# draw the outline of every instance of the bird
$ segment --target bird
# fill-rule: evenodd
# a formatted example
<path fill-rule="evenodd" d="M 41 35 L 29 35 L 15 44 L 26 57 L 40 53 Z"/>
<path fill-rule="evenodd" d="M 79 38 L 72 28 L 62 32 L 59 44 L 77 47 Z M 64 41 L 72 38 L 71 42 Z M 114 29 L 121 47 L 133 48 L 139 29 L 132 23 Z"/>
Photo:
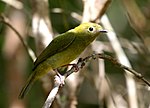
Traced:
<path fill-rule="evenodd" d="M 34 63 L 34 68 L 33 66 L 32 72 L 27 81 L 23 87 L 18 97 L 18 98 L 22 99 L 27 94 L 29 90 L 36 80 L 40 79 L 42 77 L 52 70 L 53 70 L 68 64 L 75 59 L 85 50 L 87 46 L 91 43 L 102 33 L 106 33 L 107 31 L 103 29 L 101 25 L 94 23 L 88 22 L 86 23 L 82 23 L 78 26 L 73 29 L 67 31 L 67 32 L 60 34 L 50 42 L 50 44 L 43 50 Z"/>

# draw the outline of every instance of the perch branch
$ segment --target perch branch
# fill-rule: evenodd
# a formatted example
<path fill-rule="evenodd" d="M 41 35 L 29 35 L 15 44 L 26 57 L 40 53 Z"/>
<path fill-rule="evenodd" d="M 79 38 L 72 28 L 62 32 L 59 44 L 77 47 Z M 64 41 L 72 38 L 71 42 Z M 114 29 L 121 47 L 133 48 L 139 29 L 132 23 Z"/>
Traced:
<path fill-rule="evenodd" d="M 149 81 L 144 78 L 143 75 L 128 67 L 123 65 L 122 64 L 118 62 L 118 60 L 108 55 L 102 54 L 98 53 L 100 54 L 94 54 L 90 56 L 83 58 L 85 59 L 80 58 L 77 63 L 76 66 L 71 66 L 73 67 L 69 70 L 62 76 L 59 74 L 59 77 L 57 74 L 55 77 L 55 82 L 54 86 L 45 102 L 45 105 L 44 103 L 43 108 L 49 108 L 51 105 L 56 96 L 57 93 L 62 84 L 64 84 L 64 80 L 70 75 L 74 72 L 80 71 L 87 63 L 94 59 L 94 60 L 97 59 L 101 58 L 102 59 L 107 60 L 111 62 L 118 67 L 128 71 L 138 78 L 139 79 L 143 81 L 143 82 L 149 86 L 150 86 L 150 85 Z"/>

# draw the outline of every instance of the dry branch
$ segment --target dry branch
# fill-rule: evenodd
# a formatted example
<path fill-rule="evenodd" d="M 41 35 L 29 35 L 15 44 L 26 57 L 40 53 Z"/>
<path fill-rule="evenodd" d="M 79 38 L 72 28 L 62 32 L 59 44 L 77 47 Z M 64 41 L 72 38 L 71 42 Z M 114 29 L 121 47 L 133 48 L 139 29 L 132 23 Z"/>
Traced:
<path fill-rule="evenodd" d="M 64 81 L 68 76 L 74 72 L 80 71 L 86 64 L 92 60 L 98 59 L 102 59 L 107 60 L 111 62 L 116 66 L 120 68 L 128 71 L 134 75 L 134 76 L 143 81 L 146 85 L 150 86 L 150 84 L 143 76 L 143 75 L 128 67 L 123 65 L 122 64 L 118 62 L 118 60 L 108 55 L 102 54 L 98 53 L 100 54 L 94 54 L 90 56 L 83 58 L 85 59 L 80 58 L 75 66 L 74 66 L 69 70 L 62 76 L 59 75 L 58 77 L 57 74 L 55 78 L 55 82 L 54 86 L 45 102 L 44 106 L 42 107 L 44 108 L 48 108 L 50 107 L 58 92 L 58 91 L 62 84 L 64 85 Z"/>

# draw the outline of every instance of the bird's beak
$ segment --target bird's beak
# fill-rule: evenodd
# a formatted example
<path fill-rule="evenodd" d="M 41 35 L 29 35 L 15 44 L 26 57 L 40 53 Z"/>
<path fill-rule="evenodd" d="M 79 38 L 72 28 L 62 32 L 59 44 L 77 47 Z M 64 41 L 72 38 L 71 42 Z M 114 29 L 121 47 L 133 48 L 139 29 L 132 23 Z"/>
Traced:
<path fill-rule="evenodd" d="M 100 30 L 101 33 L 107 33 L 109 31 L 105 30 Z"/>

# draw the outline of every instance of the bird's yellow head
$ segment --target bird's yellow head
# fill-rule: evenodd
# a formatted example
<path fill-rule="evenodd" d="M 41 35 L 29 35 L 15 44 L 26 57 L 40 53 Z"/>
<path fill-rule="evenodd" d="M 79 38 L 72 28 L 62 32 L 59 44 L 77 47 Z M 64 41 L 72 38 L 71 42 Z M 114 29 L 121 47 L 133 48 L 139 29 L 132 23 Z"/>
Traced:
<path fill-rule="evenodd" d="M 89 35 L 93 37 L 94 36 L 95 37 L 99 35 L 99 34 L 103 32 L 104 33 L 106 33 L 106 29 L 105 31 L 99 24 L 93 23 L 83 23 L 81 24 L 73 30 L 75 31 L 75 32 L 79 34 Z"/>

